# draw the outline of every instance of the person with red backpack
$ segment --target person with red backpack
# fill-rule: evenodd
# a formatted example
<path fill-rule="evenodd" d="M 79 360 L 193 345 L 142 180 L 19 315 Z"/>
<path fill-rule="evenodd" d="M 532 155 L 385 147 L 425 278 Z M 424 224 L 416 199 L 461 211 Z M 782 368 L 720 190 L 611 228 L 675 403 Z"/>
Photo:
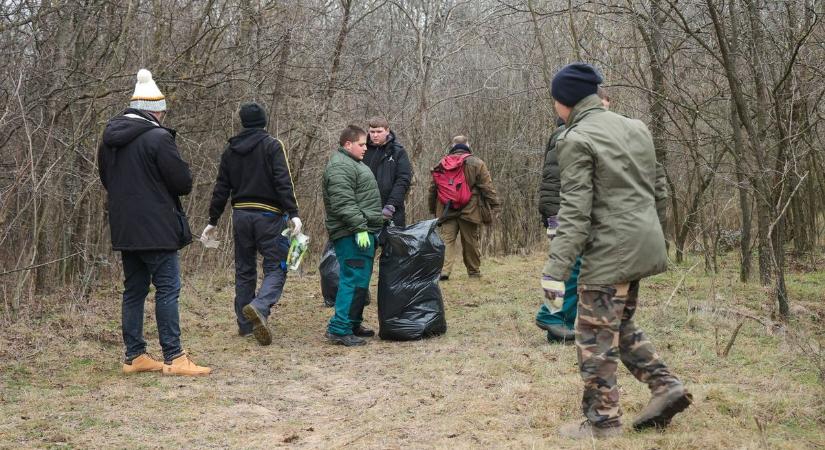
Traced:
<path fill-rule="evenodd" d="M 500 203 L 485 162 L 472 154 L 466 136 L 457 136 L 453 138 L 449 153 L 432 170 L 432 180 L 429 191 L 429 212 L 439 218 L 441 224 L 439 233 L 446 245 L 446 252 L 440 280 L 445 281 L 449 279 L 455 257 L 457 237 L 460 233 L 462 246 L 464 264 L 470 277 L 480 277 L 481 252 L 479 243 L 481 223 L 491 224 L 493 214 L 499 211 Z"/>

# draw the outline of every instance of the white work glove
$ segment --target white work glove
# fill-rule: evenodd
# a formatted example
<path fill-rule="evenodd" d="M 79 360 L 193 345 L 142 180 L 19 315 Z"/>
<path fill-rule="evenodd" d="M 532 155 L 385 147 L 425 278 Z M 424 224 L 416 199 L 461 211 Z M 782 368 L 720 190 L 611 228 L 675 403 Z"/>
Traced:
<path fill-rule="evenodd" d="M 213 225 L 208 224 L 204 229 L 200 237 L 200 241 L 208 248 L 217 248 L 220 242 L 215 239 L 217 232 L 217 227 Z"/>
<path fill-rule="evenodd" d="M 290 220 L 288 225 L 290 229 L 290 236 L 291 238 L 295 237 L 301 233 L 302 227 L 302 223 L 300 217 L 292 217 Z"/>
<path fill-rule="evenodd" d="M 209 224 L 204 228 L 204 229 L 201 235 L 200 240 L 205 242 L 206 241 L 215 238 L 212 235 L 213 232 L 216 232 L 217 228 L 216 226 Z"/>

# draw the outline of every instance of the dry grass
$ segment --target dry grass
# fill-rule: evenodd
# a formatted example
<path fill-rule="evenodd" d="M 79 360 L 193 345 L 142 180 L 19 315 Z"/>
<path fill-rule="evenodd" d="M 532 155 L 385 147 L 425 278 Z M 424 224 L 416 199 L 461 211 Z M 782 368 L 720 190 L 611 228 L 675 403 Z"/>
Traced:
<path fill-rule="evenodd" d="M 146 448 L 169 447 L 199 448 L 342 447 L 393 448 L 605 448 L 628 449 L 744 448 L 825 448 L 825 393 L 814 364 L 786 334 L 770 334 L 755 322 L 744 324 L 727 358 L 718 357 L 717 328 L 723 345 L 739 321 L 688 308 L 708 301 L 766 316 L 767 298 L 758 286 L 733 284 L 734 268 L 726 267 L 712 296 L 710 279 L 694 270 L 667 308 L 663 306 L 690 263 L 644 283 L 639 319 L 671 366 L 687 383 L 697 402 L 665 432 L 631 433 L 606 441 L 576 443 L 555 437 L 558 423 L 579 418 L 580 385 L 574 348 L 548 344 L 532 322 L 539 301 L 535 278 L 541 266 L 541 255 L 485 260 L 481 283 L 473 283 L 460 274 L 444 285 L 449 327 L 447 335 L 420 342 L 398 343 L 373 340 L 365 347 L 350 349 L 325 344 L 321 334 L 332 310 L 322 307 L 317 274 L 290 278 L 282 302 L 273 313 L 274 345 L 264 348 L 236 336 L 231 304 L 233 293 L 231 273 L 186 280 L 182 300 L 183 339 L 197 362 L 212 365 L 214 374 L 204 379 L 171 378 L 148 374 L 126 377 L 120 374 L 119 300 L 117 291 L 101 292 L 83 312 L 61 312 L 0 330 L 0 448 Z M 792 276 L 791 291 L 810 317 L 790 326 L 815 330 L 825 316 L 822 274 L 817 272 Z M 647 402 L 647 390 L 621 368 L 622 401 L 627 424 Z M 145 322 L 150 351 L 158 352 L 151 304 Z M 367 324 L 376 325 L 375 304 L 368 306 Z"/>

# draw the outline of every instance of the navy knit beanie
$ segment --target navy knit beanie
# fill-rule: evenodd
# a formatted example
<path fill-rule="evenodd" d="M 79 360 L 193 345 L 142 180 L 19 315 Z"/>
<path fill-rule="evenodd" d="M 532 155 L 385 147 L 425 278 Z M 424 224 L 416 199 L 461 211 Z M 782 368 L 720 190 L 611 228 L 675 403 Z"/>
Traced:
<path fill-rule="evenodd" d="M 597 93 L 598 85 L 603 82 L 603 78 L 597 69 L 590 64 L 582 63 L 573 63 L 562 68 L 553 78 L 551 88 L 551 93 L 554 99 L 569 107 L 573 107 L 584 98 L 590 95 Z"/>
<path fill-rule="evenodd" d="M 254 102 L 241 104 L 239 114 L 242 125 L 245 128 L 264 128 L 267 123 L 267 116 L 262 106 Z"/>

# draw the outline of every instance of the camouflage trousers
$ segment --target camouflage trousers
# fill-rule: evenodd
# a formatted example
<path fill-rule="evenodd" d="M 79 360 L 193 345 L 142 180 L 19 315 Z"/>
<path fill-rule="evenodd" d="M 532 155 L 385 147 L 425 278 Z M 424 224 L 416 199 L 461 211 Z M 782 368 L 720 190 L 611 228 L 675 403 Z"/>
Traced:
<path fill-rule="evenodd" d="M 642 330 L 637 327 L 633 320 L 638 298 L 639 281 L 611 286 L 599 285 L 579 285 L 579 297 L 578 314 L 575 325 L 577 351 L 581 376 L 584 382 L 582 405 L 584 414 L 591 423 L 598 426 L 613 426 L 619 424 L 622 412 L 619 406 L 619 391 L 617 385 L 616 374 L 619 359 L 639 381 L 646 383 L 653 392 L 659 389 L 679 382 L 659 356 Z"/>

